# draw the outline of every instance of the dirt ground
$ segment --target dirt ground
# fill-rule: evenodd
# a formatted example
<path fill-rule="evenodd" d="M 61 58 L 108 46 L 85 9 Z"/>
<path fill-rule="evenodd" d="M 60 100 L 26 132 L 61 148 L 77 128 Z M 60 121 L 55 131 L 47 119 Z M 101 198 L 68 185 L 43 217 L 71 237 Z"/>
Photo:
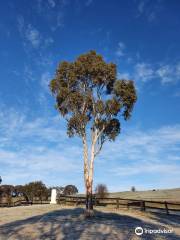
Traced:
<path fill-rule="evenodd" d="M 35 205 L 29 206 L 7 208 L 0 208 L 0 240 L 63 240 L 76 240 L 91 239 L 96 240 L 107 239 L 111 240 L 116 239 L 128 240 L 145 239 L 153 240 L 154 239 L 161 239 L 176 240 L 180 239 L 180 216 L 150 213 L 144 213 L 133 210 L 116 210 L 100 208 L 95 208 L 94 217 L 90 218 L 85 218 L 83 208 L 63 207 L 59 205 Z M 144 233 L 148 230 L 168 230 L 172 233 Z M 135 227 L 143 227 L 144 232 L 140 237 L 135 234 Z"/>

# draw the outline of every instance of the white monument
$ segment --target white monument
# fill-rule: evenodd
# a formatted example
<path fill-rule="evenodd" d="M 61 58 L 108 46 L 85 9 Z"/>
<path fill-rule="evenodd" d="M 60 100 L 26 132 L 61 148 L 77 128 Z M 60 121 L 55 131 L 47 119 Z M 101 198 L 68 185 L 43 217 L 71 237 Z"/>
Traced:
<path fill-rule="evenodd" d="M 57 193 L 56 189 L 52 189 L 51 192 L 51 199 L 50 204 L 57 204 L 56 199 Z"/>

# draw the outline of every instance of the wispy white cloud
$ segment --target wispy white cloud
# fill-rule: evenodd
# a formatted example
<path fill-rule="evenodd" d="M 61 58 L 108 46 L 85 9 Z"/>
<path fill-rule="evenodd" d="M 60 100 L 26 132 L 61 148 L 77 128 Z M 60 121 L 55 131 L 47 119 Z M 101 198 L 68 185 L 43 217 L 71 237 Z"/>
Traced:
<path fill-rule="evenodd" d="M 49 85 L 51 78 L 50 72 L 45 71 L 47 72 L 42 73 L 41 78 L 41 86 L 43 87 L 45 91 L 49 92 Z"/>
<path fill-rule="evenodd" d="M 17 18 L 17 26 L 20 33 L 22 34 L 24 30 L 24 24 L 25 24 L 23 16 L 19 15 Z"/>
<path fill-rule="evenodd" d="M 69 0 L 60 0 L 62 1 L 50 0 L 46 1 L 38 0 L 37 2 L 36 9 L 38 13 L 45 21 L 47 25 L 47 29 L 48 27 L 53 32 L 60 28 L 64 27 L 64 21 L 65 9 L 68 4 L 69 4 Z"/>
<path fill-rule="evenodd" d="M 142 81 L 145 82 L 151 80 L 155 77 L 154 70 L 153 70 L 151 65 L 150 64 L 142 63 L 137 63 L 135 66 L 135 74 L 137 77 L 135 78 L 139 79 L 138 78 Z"/>
<path fill-rule="evenodd" d="M 115 143 L 111 147 L 112 152 L 116 153 L 116 149 L 118 149 L 117 153 L 120 159 L 127 159 L 141 161 L 157 162 L 161 162 L 163 155 L 163 160 L 171 161 L 171 156 L 173 156 L 174 161 L 178 155 L 178 151 L 180 142 L 180 125 L 176 125 L 172 126 L 163 127 L 159 129 L 145 132 L 138 130 L 131 131 L 126 134 Z M 106 153 L 106 148 L 105 151 Z"/>
<path fill-rule="evenodd" d="M 170 165 L 171 164 L 162 164 L 164 163 L 158 164 L 151 163 L 141 164 L 139 163 L 138 165 L 137 163 L 129 166 L 118 167 L 109 171 L 118 176 L 128 176 L 146 174 L 168 175 L 169 177 L 169 173 L 173 173 L 173 175 L 179 175 L 180 170 L 180 166 L 179 165 L 174 163 Z"/>
<path fill-rule="evenodd" d="M 63 176 L 64 181 L 68 181 L 65 175 L 70 174 L 78 174 L 76 176 L 82 177 L 81 185 L 83 185 L 83 174 L 82 147 L 79 140 L 75 139 L 68 139 L 66 132 L 65 122 L 61 120 L 59 116 L 43 116 L 33 119 L 29 119 L 25 113 L 20 113 L 12 109 L 1 109 L 0 114 L 0 164 L 3 169 L 3 175 L 5 175 L 5 181 L 10 183 L 13 175 L 14 179 L 13 183 L 22 183 L 26 181 L 41 179 L 48 179 L 48 184 L 52 184 L 53 172 L 56 177 L 53 181 L 59 179 L 58 174 Z M 111 186 L 113 181 L 117 181 L 117 176 L 126 181 L 126 175 L 130 180 L 135 176 L 156 176 L 157 179 L 164 178 L 168 174 L 169 178 L 175 177 L 176 181 L 178 178 L 178 173 L 180 168 L 179 164 L 180 138 L 180 125 L 173 126 L 165 126 L 158 129 L 143 131 L 139 129 L 129 129 L 124 133 L 113 143 L 107 143 L 102 150 L 101 154 L 96 160 L 96 171 L 104 172 L 105 178 L 110 175 L 112 176 Z M 160 186 L 165 187 L 168 185 L 168 179 Z M 171 185 L 176 186 L 175 182 Z M 147 183 L 145 181 L 144 189 Z"/>
<path fill-rule="evenodd" d="M 39 57 L 35 59 L 34 60 L 37 66 L 42 68 L 44 73 L 45 70 L 46 72 L 48 68 L 49 70 L 50 68 L 54 63 L 54 58 L 52 54 L 50 53 L 45 52 L 47 53 L 45 54 L 41 52 L 39 52 Z"/>
<path fill-rule="evenodd" d="M 68 184 L 74 182 L 70 175 L 80 175 L 82 172 L 82 161 L 80 152 L 78 148 L 68 147 L 64 148 L 64 146 L 52 149 L 52 150 L 46 147 L 31 147 L 27 148 L 25 145 L 25 149 L 22 148 L 17 151 L 13 151 L 7 150 L 4 151 L 0 150 L 0 161 L 1 169 L 3 166 L 3 171 L 2 175 L 4 183 L 15 184 L 26 183 L 30 181 L 41 180 L 50 185 L 54 184 L 59 185 L 63 184 L 62 180 Z M 70 176 L 69 179 L 64 177 L 65 175 Z M 73 156 L 68 153 L 73 152 Z"/>
<path fill-rule="evenodd" d="M 34 81 L 35 79 L 34 73 L 32 69 L 29 65 L 25 64 L 24 69 L 24 73 L 23 71 L 24 78 L 27 84 L 30 82 Z"/>
<path fill-rule="evenodd" d="M 20 34 L 22 38 L 24 47 L 30 46 L 35 49 L 43 48 L 47 48 L 49 46 L 54 43 L 54 42 L 53 38 L 48 36 L 48 37 L 43 36 L 41 32 L 35 27 L 32 24 L 26 23 L 24 17 L 20 15 L 20 16 L 17 17 L 17 27 Z"/>
<path fill-rule="evenodd" d="M 149 13 L 147 17 L 148 21 L 151 22 L 155 20 L 156 19 L 156 15 L 155 11 L 153 11 Z"/>
<path fill-rule="evenodd" d="M 132 129 L 128 132 L 124 133 L 122 137 L 121 135 L 118 140 L 110 147 L 111 151 L 112 152 L 108 154 L 107 150 L 108 149 L 104 148 L 105 156 L 102 157 L 110 157 L 114 153 L 116 153 L 116 149 L 118 149 L 117 153 L 120 158 L 130 159 L 135 160 L 133 159 L 141 160 L 145 159 L 156 161 L 163 154 L 170 159 L 169 155 L 170 156 L 175 154 L 173 153 L 180 149 L 179 143 L 180 145 L 180 125 L 176 125 L 174 126 L 165 126 L 158 129 L 153 130 L 149 131 L 133 130 Z M 161 159 L 158 160 L 161 161 Z"/>
<path fill-rule="evenodd" d="M 137 1 L 137 16 L 135 17 L 142 17 L 146 18 L 148 22 L 152 22 L 153 21 L 157 18 L 158 14 L 162 7 L 161 5 L 161 1 L 155 1 L 143 0 L 139 0 L 141 1 Z"/>
<path fill-rule="evenodd" d="M 57 30 L 59 28 L 65 27 L 64 26 L 64 12 L 63 11 L 59 11 L 55 19 L 55 20 L 54 24 L 50 25 L 52 26 L 50 27 L 53 32 Z"/>
<path fill-rule="evenodd" d="M 138 9 L 138 11 L 141 15 L 144 11 L 145 3 L 145 1 L 140 1 L 137 7 Z"/>
<path fill-rule="evenodd" d="M 65 122 L 60 121 L 60 116 L 48 116 L 32 119 L 28 119 L 25 113 L 19 113 L 13 109 L 6 110 L 1 108 L 0 119 L 0 164 L 3 171 L 2 175 L 5 182 L 16 184 L 24 181 L 37 180 L 38 177 L 43 180 L 53 174 L 60 174 L 72 172 L 72 175 L 80 172 L 83 170 L 79 166 L 80 162 L 82 162 L 82 149 L 76 141 L 71 140 L 73 144 L 69 146 L 68 142 L 69 140 L 66 134 Z M 11 183 L 10 180 L 12 179 L 11 172 L 13 172 L 14 179 Z M 49 183 L 52 179 L 51 177 Z"/>
<path fill-rule="evenodd" d="M 58 143 L 58 138 L 59 140 L 62 136 L 66 136 L 66 132 L 63 128 L 58 116 L 57 117 L 41 118 L 40 117 L 35 119 L 29 120 L 27 118 L 25 113 L 20 113 L 16 111 L 13 109 L 9 109 L 8 111 L 4 110 L 3 109 L 0 115 L 0 133 L 1 131 L 0 141 L 1 147 L 5 147 L 12 146 L 16 147 L 19 143 L 24 141 L 25 139 L 29 139 L 30 144 L 43 142 L 45 144 L 49 142 L 56 143 Z M 58 131 L 56 130 L 59 129 Z"/>
<path fill-rule="evenodd" d="M 46 38 L 44 42 L 44 46 L 45 48 L 54 43 L 54 41 L 52 37 L 48 37 L 50 38 Z"/>
<path fill-rule="evenodd" d="M 161 67 L 157 70 L 157 75 L 160 77 L 162 84 L 171 82 L 176 79 L 170 79 L 175 76 L 172 75 L 174 75 L 173 72 L 173 68 L 168 65 L 165 65 Z"/>
<path fill-rule="evenodd" d="M 180 62 L 176 64 L 175 67 L 175 72 L 176 76 L 180 78 Z"/>
<path fill-rule="evenodd" d="M 90 6 L 92 4 L 93 0 L 86 0 L 85 4 L 86 6 Z"/>
<path fill-rule="evenodd" d="M 38 30 L 35 28 L 30 24 L 29 24 L 25 33 L 25 36 L 26 38 L 31 44 L 34 48 L 38 48 L 41 42 L 41 36 Z"/>
<path fill-rule="evenodd" d="M 141 82 L 146 83 L 146 82 L 155 81 L 160 81 L 162 85 L 169 84 L 174 84 L 180 81 L 180 62 L 178 61 L 172 63 L 168 62 L 157 62 L 153 63 L 145 61 L 142 60 L 138 51 L 135 56 L 130 55 L 129 52 L 125 53 L 126 47 L 126 46 L 123 42 L 119 42 L 118 45 L 117 50 L 114 54 L 119 57 L 120 60 L 123 55 L 124 57 L 125 61 L 127 57 L 127 62 L 129 70 L 129 72 L 123 72 L 122 70 L 118 72 L 118 77 L 120 78 L 133 79 L 135 80 L 137 84 Z"/>
<path fill-rule="evenodd" d="M 41 35 L 37 29 L 35 28 L 30 24 L 26 24 L 23 16 L 19 15 L 17 18 L 17 27 L 20 34 L 23 39 L 23 44 L 26 45 L 26 41 L 30 44 L 33 46 L 31 47 L 38 48 L 41 42 Z"/>
<path fill-rule="evenodd" d="M 143 62 L 138 62 L 140 63 L 135 64 L 132 72 L 132 76 L 135 78 L 136 82 L 140 81 L 145 82 L 143 83 L 156 80 L 155 81 L 159 80 L 160 81 L 162 85 L 167 84 L 174 84 L 180 81 L 180 75 L 179 66 L 179 62 L 178 62 L 174 64 L 164 64 L 166 63 L 155 64 Z"/>
<path fill-rule="evenodd" d="M 130 79 L 131 77 L 130 78 L 130 73 L 125 72 L 123 73 L 119 72 L 118 75 L 118 79 Z"/>
<path fill-rule="evenodd" d="M 145 178 L 150 180 L 150 185 L 156 188 L 178 187 L 178 183 L 176 183 L 180 181 L 180 159 L 179 155 L 180 147 L 180 125 L 176 125 L 172 126 L 165 126 L 158 129 L 151 130 L 147 131 L 143 131 L 139 129 L 130 129 L 123 134 L 118 138 L 116 142 L 112 143 L 107 143 L 107 146 L 105 145 L 99 158 L 98 163 L 101 168 L 106 168 L 108 162 L 108 170 L 106 170 L 108 175 L 110 174 L 112 178 L 116 179 L 116 181 L 121 182 L 119 188 L 123 187 L 127 184 L 129 187 L 133 185 L 136 179 L 140 181 Z M 148 188 L 148 182 L 144 181 L 144 187 L 141 183 L 141 189 L 144 188 L 144 189 Z M 171 179 L 171 185 L 170 187 L 169 180 Z M 153 180 L 156 179 L 156 182 Z"/>
<path fill-rule="evenodd" d="M 175 97 L 180 97 L 180 89 L 177 89 L 173 95 Z"/>
<path fill-rule="evenodd" d="M 56 6 L 56 2 L 53 0 L 48 0 L 48 2 L 50 6 L 50 7 L 54 8 Z"/>
<path fill-rule="evenodd" d="M 118 47 L 116 51 L 116 55 L 119 57 L 121 57 L 125 55 L 125 52 L 124 52 L 126 48 L 125 44 L 123 42 L 119 42 L 118 45 Z"/>

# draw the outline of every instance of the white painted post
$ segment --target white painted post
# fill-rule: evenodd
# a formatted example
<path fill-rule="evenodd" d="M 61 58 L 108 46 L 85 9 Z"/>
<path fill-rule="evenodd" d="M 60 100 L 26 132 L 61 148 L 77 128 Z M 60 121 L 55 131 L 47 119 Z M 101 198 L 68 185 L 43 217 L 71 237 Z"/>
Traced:
<path fill-rule="evenodd" d="M 51 192 L 51 199 L 50 204 L 57 204 L 56 199 L 57 193 L 56 189 L 52 189 Z"/>

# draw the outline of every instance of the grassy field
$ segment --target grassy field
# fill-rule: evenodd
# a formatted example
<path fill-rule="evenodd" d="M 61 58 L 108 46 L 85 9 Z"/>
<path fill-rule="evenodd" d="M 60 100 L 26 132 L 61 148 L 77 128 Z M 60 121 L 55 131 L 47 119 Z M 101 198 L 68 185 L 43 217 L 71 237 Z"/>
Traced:
<path fill-rule="evenodd" d="M 175 188 L 173 189 L 161 189 L 153 191 L 154 190 L 138 191 L 133 192 L 131 191 L 115 192 L 109 193 L 108 197 L 120 198 L 129 199 L 149 200 L 160 201 L 171 201 L 180 202 L 180 188 Z M 83 194 L 78 194 L 78 196 L 86 196 Z"/>
<path fill-rule="evenodd" d="M 175 188 L 177 189 L 168 189 L 152 191 L 152 190 L 145 191 L 141 191 L 131 192 L 132 191 L 118 192 L 111 193 L 110 192 L 109 197 L 114 197 L 134 199 L 152 200 L 173 201 L 179 201 L 180 203 L 180 188 Z"/>

